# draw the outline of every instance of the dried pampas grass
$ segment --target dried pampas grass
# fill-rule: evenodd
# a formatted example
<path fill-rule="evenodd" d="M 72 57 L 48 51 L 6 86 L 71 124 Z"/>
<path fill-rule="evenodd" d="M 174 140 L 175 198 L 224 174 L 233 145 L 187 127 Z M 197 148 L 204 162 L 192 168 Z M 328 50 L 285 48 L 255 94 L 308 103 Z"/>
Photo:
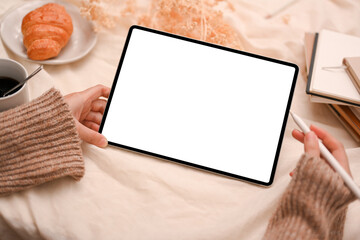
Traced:
<path fill-rule="evenodd" d="M 243 49 L 239 38 L 235 30 L 224 20 L 223 11 L 219 9 L 221 5 L 233 11 L 233 7 L 228 0 L 154 0 L 150 1 L 147 11 L 141 11 L 134 0 L 128 0 L 124 1 L 118 0 L 83 0 L 81 10 L 82 15 L 95 22 L 96 30 L 115 27 L 117 23 L 126 17 L 133 18 L 136 24 L 200 40 L 238 49 Z"/>

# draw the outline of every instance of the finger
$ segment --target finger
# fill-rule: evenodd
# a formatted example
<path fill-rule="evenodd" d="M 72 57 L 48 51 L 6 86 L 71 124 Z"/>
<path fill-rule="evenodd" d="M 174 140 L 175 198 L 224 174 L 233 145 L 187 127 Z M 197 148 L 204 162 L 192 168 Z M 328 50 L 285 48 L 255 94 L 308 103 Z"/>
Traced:
<path fill-rule="evenodd" d="M 93 100 L 91 110 L 95 112 L 100 112 L 101 114 L 105 114 L 104 113 L 106 107 L 107 101 L 103 99 L 98 99 L 94 101 Z"/>
<path fill-rule="evenodd" d="M 99 113 L 101 112 L 96 112 L 90 111 L 86 116 L 84 120 L 93 122 L 97 124 L 101 124 L 101 119 L 102 121 L 103 114 Z"/>
<path fill-rule="evenodd" d="M 309 127 L 314 130 L 314 131 L 319 137 L 322 141 L 325 146 L 332 154 L 345 168 L 349 168 L 348 165 L 346 153 L 344 147 L 341 142 L 340 142 L 332 136 L 326 131 L 316 126 L 312 125 Z"/>
<path fill-rule="evenodd" d="M 337 160 L 351 176 L 351 173 L 348 160 L 347 157 L 343 144 L 326 131 L 316 126 L 312 125 L 309 127 L 317 134 L 322 141 L 322 142 L 325 146 Z"/>
<path fill-rule="evenodd" d="M 288 174 L 292 177 L 294 175 L 295 169 L 294 169 Z"/>
<path fill-rule="evenodd" d="M 76 123 L 80 138 L 87 142 L 96 146 L 102 147 L 106 147 L 107 145 L 107 141 L 105 137 L 101 134 L 83 125 L 79 122 L 77 121 Z"/>
<path fill-rule="evenodd" d="M 85 99 L 89 99 L 89 100 L 93 101 L 99 98 L 99 97 L 103 97 L 108 98 L 110 93 L 110 88 L 106 87 L 107 86 L 101 85 L 100 84 L 85 90 L 82 92 L 80 92 L 84 95 Z"/>
<path fill-rule="evenodd" d="M 84 121 L 83 124 L 84 125 L 89 128 L 97 132 L 99 131 L 100 125 L 96 123 L 89 121 Z"/>
<path fill-rule="evenodd" d="M 311 131 L 305 135 L 304 142 L 304 146 L 305 152 L 311 156 L 316 157 L 320 157 L 320 152 L 318 139 L 315 133 Z"/>
<path fill-rule="evenodd" d="M 304 142 L 304 135 L 305 137 L 304 133 L 296 129 L 295 128 L 292 132 L 292 135 L 294 138 L 302 143 Z"/>
<path fill-rule="evenodd" d="M 344 148 L 342 144 L 336 139 L 332 136 L 326 131 L 316 126 L 312 125 L 311 124 L 310 128 L 313 132 L 314 131 L 317 136 L 321 139 L 323 143 L 330 152 L 333 152 L 337 150 L 343 150 Z"/>

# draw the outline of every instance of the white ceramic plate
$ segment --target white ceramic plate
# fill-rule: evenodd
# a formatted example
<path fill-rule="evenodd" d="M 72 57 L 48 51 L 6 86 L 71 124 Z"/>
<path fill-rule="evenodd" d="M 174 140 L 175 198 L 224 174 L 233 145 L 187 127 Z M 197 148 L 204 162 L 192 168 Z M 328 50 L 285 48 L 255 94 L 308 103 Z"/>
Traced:
<path fill-rule="evenodd" d="M 33 1 L 22 5 L 14 9 L 10 9 L 4 16 L 1 23 L 1 27 L 0 31 L 1 37 L 5 45 L 13 52 L 20 57 L 33 62 L 52 65 L 64 64 L 78 60 L 86 55 L 95 45 L 97 40 L 97 36 L 92 27 L 92 23 L 80 15 L 79 8 L 66 2 L 54 1 Z M 74 30 L 67 45 L 63 48 L 58 56 L 47 60 L 39 61 L 35 61 L 28 58 L 25 47 L 23 44 L 23 36 L 21 32 L 21 24 L 24 16 L 31 11 L 49 2 L 54 2 L 64 6 L 71 17 L 72 18 Z"/>

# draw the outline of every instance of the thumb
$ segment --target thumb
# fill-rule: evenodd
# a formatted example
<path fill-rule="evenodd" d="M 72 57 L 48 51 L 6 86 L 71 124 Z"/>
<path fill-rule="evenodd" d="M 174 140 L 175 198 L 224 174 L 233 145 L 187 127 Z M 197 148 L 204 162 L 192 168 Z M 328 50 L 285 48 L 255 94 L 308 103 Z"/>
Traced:
<path fill-rule="evenodd" d="M 310 132 L 306 134 L 304 140 L 304 144 L 305 152 L 311 156 L 316 157 L 320 157 L 320 152 L 318 139 L 315 133 L 311 131 Z"/>
<path fill-rule="evenodd" d="M 76 121 L 76 125 L 80 138 L 85 141 L 96 146 L 101 147 L 106 147 L 108 143 L 105 137 L 101 134 L 93 130 L 88 128 L 80 123 L 81 122 Z"/>

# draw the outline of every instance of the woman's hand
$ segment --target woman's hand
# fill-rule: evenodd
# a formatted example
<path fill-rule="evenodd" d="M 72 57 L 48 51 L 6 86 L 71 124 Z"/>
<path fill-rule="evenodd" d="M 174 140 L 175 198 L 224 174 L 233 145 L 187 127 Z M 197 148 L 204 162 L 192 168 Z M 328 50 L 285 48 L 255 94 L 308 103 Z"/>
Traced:
<path fill-rule="evenodd" d="M 319 147 L 318 138 L 322 140 L 322 142 L 325 146 L 337 160 L 347 173 L 351 176 L 351 174 L 347 156 L 343 145 L 326 131 L 318 127 L 311 125 L 310 127 L 311 131 L 305 135 L 301 131 L 294 129 L 292 132 L 292 136 L 296 139 L 304 144 L 305 152 L 311 156 L 316 157 L 320 157 L 320 151 Z M 292 176 L 293 172 L 289 175 Z"/>
<path fill-rule="evenodd" d="M 75 120 L 77 130 L 81 139 L 91 144 L 101 147 L 107 146 L 107 140 L 102 134 L 98 133 L 99 127 L 103 116 L 107 101 L 99 98 L 102 97 L 109 98 L 110 88 L 106 87 L 102 85 L 97 85 L 81 92 L 77 92 L 69 94 L 64 97 L 66 102 L 70 107 L 70 109 Z"/>

